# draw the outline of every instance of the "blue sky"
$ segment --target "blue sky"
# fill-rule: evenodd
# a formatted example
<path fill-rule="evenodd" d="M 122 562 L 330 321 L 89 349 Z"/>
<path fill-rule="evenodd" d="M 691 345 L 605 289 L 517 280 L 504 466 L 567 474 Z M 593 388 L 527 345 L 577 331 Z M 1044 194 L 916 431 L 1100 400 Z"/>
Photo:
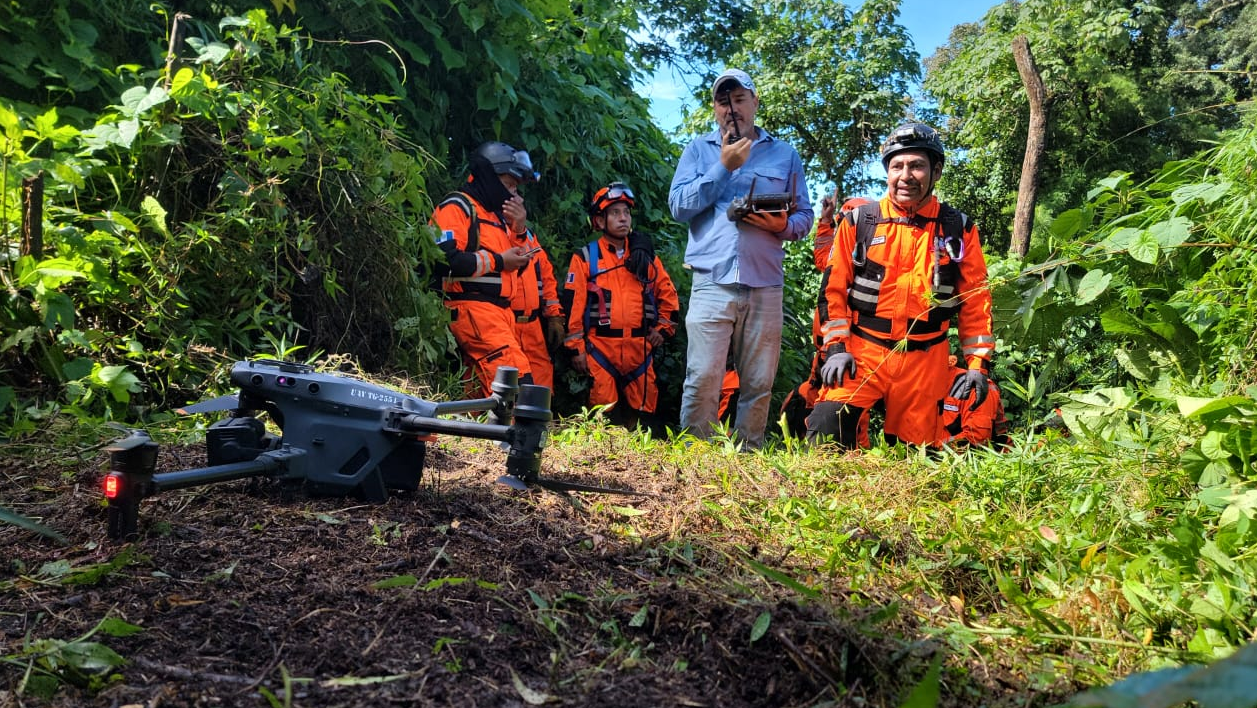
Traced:
<path fill-rule="evenodd" d="M 990 8 L 999 3 L 995 0 L 901 0 L 899 21 L 908 31 L 919 54 L 924 58 L 933 54 L 937 48 L 946 42 L 952 28 L 956 25 L 980 20 Z M 686 79 L 665 69 L 654 76 L 651 84 L 639 88 L 639 93 L 651 101 L 651 113 L 656 124 L 667 133 L 679 127 L 681 106 L 689 99 L 690 92 L 684 83 Z"/>

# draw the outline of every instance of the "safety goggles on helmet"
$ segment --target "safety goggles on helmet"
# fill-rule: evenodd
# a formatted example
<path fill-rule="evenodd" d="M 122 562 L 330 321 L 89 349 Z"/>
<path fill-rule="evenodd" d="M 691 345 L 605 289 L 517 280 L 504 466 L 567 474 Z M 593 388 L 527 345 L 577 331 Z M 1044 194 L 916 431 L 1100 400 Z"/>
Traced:
<path fill-rule="evenodd" d="M 510 174 L 523 183 L 539 181 L 539 173 L 534 170 L 529 154 L 523 150 L 513 151 L 510 162 L 498 163 L 493 164 L 498 174 Z"/>
<path fill-rule="evenodd" d="M 881 157 L 884 167 L 895 153 L 911 150 L 923 150 L 929 153 L 940 162 L 944 160 L 944 148 L 941 138 L 936 130 L 924 123 L 906 123 L 896 128 L 885 141 L 881 149 Z"/>
<path fill-rule="evenodd" d="M 516 150 L 511 146 L 501 142 L 493 141 L 482 144 L 476 151 L 475 156 L 490 163 L 496 174 L 510 174 L 522 183 L 539 181 L 539 173 L 534 170 L 529 154 L 523 150 Z"/>
<path fill-rule="evenodd" d="M 591 202 L 590 211 L 591 216 L 603 213 L 608 207 L 617 202 L 623 202 L 630 208 L 635 206 L 635 198 L 631 189 L 622 182 L 614 182 L 599 190 L 594 196 Z"/>

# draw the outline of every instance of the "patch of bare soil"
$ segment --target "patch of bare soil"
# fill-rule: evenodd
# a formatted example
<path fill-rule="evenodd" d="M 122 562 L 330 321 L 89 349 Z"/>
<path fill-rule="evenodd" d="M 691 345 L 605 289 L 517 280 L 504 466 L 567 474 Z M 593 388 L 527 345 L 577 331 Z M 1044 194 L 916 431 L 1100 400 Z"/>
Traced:
<path fill-rule="evenodd" d="M 139 540 L 131 544 L 109 542 L 99 484 L 107 458 L 46 465 L 6 453 L 0 459 L 0 506 L 41 520 L 68 538 L 64 546 L 8 524 L 0 527 L 0 706 L 489 706 L 898 706 L 942 647 L 922 638 L 907 612 L 885 620 L 886 599 L 831 597 L 807 600 L 748 571 L 726 539 L 717 544 L 700 529 L 700 521 L 644 536 L 629 530 L 635 512 L 668 516 L 681 474 L 643 474 L 645 460 L 591 459 L 581 481 L 634 487 L 660 497 L 608 499 L 582 494 L 576 503 L 547 492 L 518 492 L 496 483 L 505 454 L 491 446 L 455 441 L 429 447 L 424 485 L 375 506 L 344 498 L 311 498 L 266 480 L 228 482 L 154 496 L 142 504 Z M 20 692 L 34 640 L 80 638 L 109 615 L 144 629 L 129 636 L 91 636 L 128 660 L 95 690 L 64 683 L 51 698 Z M 1014 678 L 964 667 L 963 660 L 946 664 L 941 705 L 1047 705 L 1052 697 L 1018 691 Z M 204 465 L 198 447 L 162 447 L 159 472 Z M 76 585 L 65 580 L 127 552 L 130 560 L 114 571 Z"/>

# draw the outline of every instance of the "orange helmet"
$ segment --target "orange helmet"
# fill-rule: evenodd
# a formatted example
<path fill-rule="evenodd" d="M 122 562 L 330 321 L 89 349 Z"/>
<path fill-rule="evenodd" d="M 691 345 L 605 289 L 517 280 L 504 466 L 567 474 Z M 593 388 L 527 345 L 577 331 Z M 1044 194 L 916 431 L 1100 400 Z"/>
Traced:
<path fill-rule="evenodd" d="M 623 202 L 631 209 L 636 204 L 633 192 L 625 183 L 616 181 L 597 191 L 592 199 L 589 209 L 590 217 L 602 214 L 608 207 L 617 202 Z"/>

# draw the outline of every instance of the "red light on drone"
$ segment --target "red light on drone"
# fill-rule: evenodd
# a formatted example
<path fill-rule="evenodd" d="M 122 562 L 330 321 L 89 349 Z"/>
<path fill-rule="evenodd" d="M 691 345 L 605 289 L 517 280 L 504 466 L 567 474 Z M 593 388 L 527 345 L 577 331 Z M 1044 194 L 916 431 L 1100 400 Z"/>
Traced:
<path fill-rule="evenodd" d="M 116 499 L 121 491 L 121 480 L 119 476 L 115 475 L 108 475 L 104 480 L 104 494 L 107 499 Z"/>

